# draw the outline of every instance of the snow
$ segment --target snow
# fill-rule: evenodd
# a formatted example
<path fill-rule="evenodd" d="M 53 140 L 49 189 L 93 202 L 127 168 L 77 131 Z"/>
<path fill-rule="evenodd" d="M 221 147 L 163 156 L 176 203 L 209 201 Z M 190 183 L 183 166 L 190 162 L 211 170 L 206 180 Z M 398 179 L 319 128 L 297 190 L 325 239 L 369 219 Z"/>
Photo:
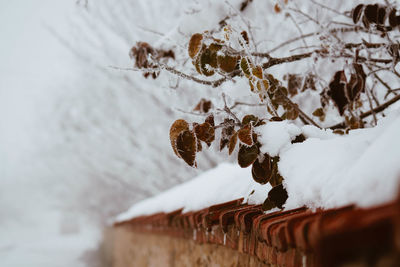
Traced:
<path fill-rule="evenodd" d="M 282 150 L 286 148 L 296 136 L 302 134 L 301 129 L 292 123 L 290 123 L 287 121 L 280 122 L 270 122 L 257 128 L 257 130 L 260 134 L 259 142 L 264 145 L 260 149 L 262 153 L 268 153 L 272 157 L 278 156 Z"/>
<path fill-rule="evenodd" d="M 334 135 L 328 132 L 318 130 L 314 127 L 309 126 L 302 130 L 310 136 L 313 128 L 314 134 L 303 143 L 294 144 L 280 155 L 279 170 L 285 178 L 284 183 L 289 195 L 285 208 L 292 208 L 305 205 L 311 208 L 321 207 L 326 208 L 338 207 L 350 204 L 366 207 L 382 204 L 395 198 L 399 190 L 400 166 L 400 141 L 398 137 L 400 132 L 400 109 L 392 112 L 387 118 L 382 119 L 378 125 L 374 128 L 354 130 L 347 135 L 343 136 Z M 319 134 L 314 133 L 319 131 Z"/>
<path fill-rule="evenodd" d="M 30 220 L 25 216 L 24 221 L 15 221 L 1 224 L 0 233 L 0 248 L 1 266 L 7 267 L 32 266 L 52 266 L 63 267 L 74 266 L 81 267 L 88 266 L 88 262 L 84 262 L 83 252 L 97 249 L 97 245 L 101 237 L 98 228 L 93 226 L 91 222 L 77 222 L 71 219 L 63 223 L 65 219 L 60 211 L 39 210 L 36 207 L 35 212 L 36 217 L 32 218 L 29 213 Z M 59 226 L 63 224 L 76 224 L 74 231 L 68 232 L 63 231 Z"/>
<path fill-rule="evenodd" d="M 147 199 L 136 204 L 127 211 L 117 216 L 117 221 L 123 221 L 137 216 L 148 215 L 159 212 L 171 212 L 183 208 L 183 212 L 196 211 L 208 207 L 212 205 L 237 199 L 244 198 L 244 201 L 250 204 L 256 204 L 264 202 L 267 192 L 272 188 L 268 185 L 261 185 L 251 181 L 251 168 L 242 169 L 237 164 L 223 163 L 213 169 L 205 172 L 190 181 L 177 186 L 154 197 Z"/>
<path fill-rule="evenodd" d="M 284 178 L 284 185 L 288 192 L 289 197 L 283 208 L 288 209 L 306 206 L 312 209 L 319 208 L 327 209 L 353 204 L 362 207 L 370 207 L 394 200 L 399 193 L 400 167 L 400 140 L 398 136 L 400 132 L 400 109 L 393 111 L 374 128 L 351 130 L 348 135 L 334 135 L 331 130 L 322 130 L 312 126 L 298 127 L 291 123 L 285 121 L 279 122 L 269 122 L 257 130 L 264 135 L 260 139 L 262 152 L 275 156 L 279 155 L 280 159 L 278 167 L 281 174 Z M 123 221 L 137 216 L 154 214 L 160 212 L 169 212 L 183 208 L 183 212 L 200 210 L 209 206 L 243 197 L 251 204 L 263 204 L 270 186 L 256 184 L 251 177 L 251 168 L 242 169 L 235 164 L 224 163 L 214 169 L 203 173 L 194 179 L 171 189 L 159 195 L 140 202 L 134 205 L 126 212 L 119 215 L 115 221 Z M 306 142 L 291 144 L 291 140 L 297 135 L 302 133 L 307 137 Z M 251 190 L 255 190 L 254 194 L 249 197 Z"/>

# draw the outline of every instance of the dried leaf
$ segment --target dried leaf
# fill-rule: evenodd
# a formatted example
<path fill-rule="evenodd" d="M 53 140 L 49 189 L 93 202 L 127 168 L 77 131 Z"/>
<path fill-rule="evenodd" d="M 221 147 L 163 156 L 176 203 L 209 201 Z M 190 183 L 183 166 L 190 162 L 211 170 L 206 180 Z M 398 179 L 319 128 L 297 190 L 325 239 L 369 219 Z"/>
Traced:
<path fill-rule="evenodd" d="M 198 54 L 200 51 L 202 45 L 203 35 L 199 33 L 195 33 L 197 34 L 193 34 L 189 42 L 188 51 L 189 55 L 191 58 L 195 58 Z"/>
<path fill-rule="evenodd" d="M 386 8 L 382 6 L 379 6 L 378 8 L 377 23 L 377 24 L 382 25 L 384 24 L 384 20 L 386 15 Z"/>
<path fill-rule="evenodd" d="M 297 94 L 301 86 L 302 82 L 302 78 L 300 75 L 294 74 L 289 74 L 284 76 L 284 78 L 288 80 L 287 85 L 288 91 L 291 96 L 293 96 Z"/>
<path fill-rule="evenodd" d="M 230 156 L 233 152 L 236 146 L 237 141 L 238 137 L 238 135 L 236 131 L 231 137 L 229 141 L 229 147 L 228 145 L 229 152 L 229 154 Z"/>
<path fill-rule="evenodd" d="M 259 118 L 254 115 L 250 114 L 251 115 L 245 115 L 242 120 L 242 124 L 245 125 L 251 123 L 249 122 L 253 122 L 253 125 L 255 125 L 259 122 Z"/>
<path fill-rule="evenodd" d="M 194 125 L 194 131 L 198 139 L 204 142 L 209 146 L 211 145 L 211 144 L 215 139 L 215 131 L 213 126 L 211 126 L 208 122 L 204 122 L 204 123 L 199 125 L 199 124 Z"/>
<path fill-rule="evenodd" d="M 288 103 L 288 99 L 287 97 L 288 93 L 286 88 L 282 86 L 279 86 L 275 91 L 272 99 L 270 100 L 277 105 L 284 105 Z"/>
<path fill-rule="evenodd" d="M 213 43 L 209 45 L 208 49 L 212 52 L 214 53 L 217 52 L 222 49 L 222 45 L 221 45 L 217 43 Z"/>
<path fill-rule="evenodd" d="M 202 145 L 200 140 L 198 138 L 197 141 L 197 152 L 201 152 L 202 150 Z"/>
<path fill-rule="evenodd" d="M 364 5 L 362 4 L 360 4 L 356 6 L 352 11 L 352 18 L 354 23 L 356 24 L 359 20 L 361 16 L 362 12 L 364 8 Z"/>
<path fill-rule="evenodd" d="M 343 115 L 344 110 L 346 105 L 348 104 L 348 100 L 345 94 L 345 87 L 346 85 L 345 80 L 346 82 L 344 71 L 337 71 L 329 85 L 329 89 L 327 93 L 331 98 L 333 100 L 339 111 L 340 115 Z"/>
<path fill-rule="evenodd" d="M 253 138 L 252 134 L 253 134 L 252 126 L 251 124 L 247 124 L 241 128 L 238 132 L 238 137 L 240 141 L 248 146 L 252 146 L 253 144 Z"/>
<path fill-rule="evenodd" d="M 178 119 L 171 125 L 170 130 L 170 139 L 171 145 L 175 154 L 179 157 L 180 157 L 176 147 L 177 138 L 181 132 L 189 130 L 189 125 L 186 121 L 182 119 Z"/>
<path fill-rule="evenodd" d="M 233 72 L 236 68 L 238 63 L 239 57 L 237 56 L 222 55 L 217 57 L 218 65 L 219 68 L 223 71 L 228 73 Z"/>
<path fill-rule="evenodd" d="M 215 73 L 213 69 L 211 68 L 216 68 L 217 66 L 217 53 L 210 50 L 211 49 L 205 48 L 207 49 L 202 49 L 202 51 L 200 55 L 200 68 L 203 75 L 207 76 L 211 76 Z"/>
<path fill-rule="evenodd" d="M 270 183 L 272 187 L 274 187 L 282 183 L 283 179 L 283 177 L 279 174 L 278 169 L 278 167 L 279 157 L 276 157 L 272 158 L 272 164 L 271 162 L 272 170 L 272 174 L 270 179 L 269 182 Z"/>
<path fill-rule="evenodd" d="M 245 168 L 249 166 L 254 163 L 258 156 L 259 150 L 258 146 L 256 144 L 250 147 L 249 147 L 245 145 L 241 145 L 239 150 L 238 157 L 238 163 L 240 167 Z"/>
<path fill-rule="evenodd" d="M 340 129 L 336 129 L 332 132 L 335 134 L 343 135 L 346 133 L 342 130 Z"/>
<path fill-rule="evenodd" d="M 245 41 L 247 45 L 249 44 L 249 40 L 248 35 L 246 31 L 242 31 L 241 34 L 242 37 Z"/>
<path fill-rule="evenodd" d="M 302 134 L 298 135 L 297 135 L 294 140 L 291 141 L 292 144 L 297 143 L 301 143 L 305 141 L 306 139 L 304 135 Z"/>
<path fill-rule="evenodd" d="M 221 151 L 227 146 L 229 142 L 231 137 L 234 133 L 234 126 L 233 126 L 235 122 L 234 120 L 226 118 L 224 121 L 225 125 L 222 129 L 221 131 L 220 150 Z"/>
<path fill-rule="evenodd" d="M 270 121 L 283 121 L 283 119 L 279 117 L 275 116 L 271 118 L 270 117 Z"/>
<path fill-rule="evenodd" d="M 299 106 L 296 104 L 295 103 L 293 107 L 293 105 L 289 103 L 288 103 L 283 106 L 286 111 L 285 115 L 286 119 L 291 120 L 296 120 L 299 115 L 299 113 L 298 108 L 294 108 Z"/>
<path fill-rule="evenodd" d="M 325 115 L 325 114 L 322 108 L 318 108 L 311 114 L 317 117 L 320 117 Z"/>
<path fill-rule="evenodd" d="M 276 207 L 275 203 L 273 203 L 268 197 L 266 200 L 265 198 L 264 204 L 263 202 L 262 209 L 263 211 L 267 211 L 272 209 Z"/>
<path fill-rule="evenodd" d="M 240 62 L 240 67 L 245 76 L 248 77 L 250 76 L 250 66 L 247 58 L 242 58 Z"/>
<path fill-rule="evenodd" d="M 374 4 L 374 5 L 371 4 L 366 6 L 364 12 L 364 16 L 367 20 L 369 23 L 373 23 L 377 24 L 378 22 L 378 4 Z"/>
<path fill-rule="evenodd" d="M 192 63 L 195 67 L 196 71 L 200 74 L 202 74 L 200 62 L 200 57 L 196 57 L 192 62 Z"/>
<path fill-rule="evenodd" d="M 281 184 L 274 187 L 269 191 L 268 195 L 268 199 L 275 204 L 278 208 L 282 209 L 284 204 L 285 204 L 287 199 L 288 199 L 288 194 L 286 190 L 283 186 L 283 184 Z"/>
<path fill-rule="evenodd" d="M 257 66 L 253 68 L 252 69 L 252 74 L 258 78 L 261 79 L 263 79 L 263 71 L 261 67 L 262 66 Z"/>
<path fill-rule="evenodd" d="M 400 25 L 400 16 L 396 16 L 397 11 L 396 9 L 392 9 L 389 14 L 389 25 L 394 28 Z"/>
<path fill-rule="evenodd" d="M 275 13 L 280 13 L 281 11 L 281 9 L 279 5 L 277 4 L 275 4 L 274 9 Z"/>
<path fill-rule="evenodd" d="M 207 112 L 211 109 L 212 105 L 212 102 L 209 100 L 205 100 L 207 99 L 202 98 L 193 110 L 196 111 L 198 111 L 202 113 L 209 113 Z"/>
<path fill-rule="evenodd" d="M 205 122 L 207 122 L 212 126 L 214 127 L 215 125 L 214 120 L 214 116 L 215 115 L 211 114 L 205 119 Z"/>
<path fill-rule="evenodd" d="M 252 175 L 253 179 L 258 183 L 263 184 L 269 183 L 268 182 L 272 175 L 271 160 L 271 158 L 266 154 L 265 153 L 264 158 L 261 162 L 257 159 L 253 164 L 252 169 Z"/>
<path fill-rule="evenodd" d="M 179 155 L 189 166 L 194 167 L 196 166 L 195 157 L 196 157 L 197 147 L 197 141 L 195 135 L 192 131 L 187 130 L 182 132 L 178 135 L 176 142 L 176 147 Z"/>
<path fill-rule="evenodd" d="M 356 73 L 351 75 L 351 77 L 349 82 L 346 87 L 347 89 L 346 93 L 349 101 L 352 102 L 358 98 L 361 92 L 365 91 L 365 83 L 366 75 L 361 65 L 355 63 L 354 62 L 353 67 Z"/>

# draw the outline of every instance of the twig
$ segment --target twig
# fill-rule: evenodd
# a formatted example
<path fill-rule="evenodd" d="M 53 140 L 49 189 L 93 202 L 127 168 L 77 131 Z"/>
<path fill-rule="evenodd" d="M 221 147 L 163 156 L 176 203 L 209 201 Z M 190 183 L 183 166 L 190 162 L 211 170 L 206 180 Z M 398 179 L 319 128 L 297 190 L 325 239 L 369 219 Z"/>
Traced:
<path fill-rule="evenodd" d="M 177 111 L 187 114 L 192 115 L 204 117 L 210 116 L 209 115 L 213 113 L 202 113 L 190 111 L 186 111 L 179 108 L 176 108 Z"/>
<path fill-rule="evenodd" d="M 314 32 L 302 35 L 288 40 L 267 51 L 268 54 L 272 53 L 281 48 L 304 38 L 308 38 L 313 36 L 318 35 L 322 33 L 322 31 L 318 31 Z M 359 31 L 360 30 L 364 31 L 366 30 L 360 27 L 361 26 L 358 26 L 350 28 L 347 27 L 335 28 L 329 31 L 329 33 L 333 33 L 340 32 L 344 33 L 345 32 Z"/>
<path fill-rule="evenodd" d="M 303 117 L 303 123 L 305 119 L 305 121 L 307 121 L 313 125 L 320 129 L 322 129 L 322 127 L 320 126 L 306 114 L 298 107 L 298 105 L 291 101 L 287 96 L 283 94 L 283 95 L 288 103 L 299 112 L 299 115 L 302 119 Z"/>
<path fill-rule="evenodd" d="M 232 117 L 233 117 L 237 124 L 241 125 L 241 122 L 236 115 L 232 112 L 228 106 L 227 106 L 225 93 L 222 93 L 222 97 L 224 102 L 224 106 L 223 111 L 224 111 L 230 115 Z"/>
<path fill-rule="evenodd" d="M 302 15 L 306 18 L 318 25 L 320 26 L 322 25 L 318 22 L 320 21 L 318 21 L 302 11 L 298 9 L 293 8 L 289 8 L 289 10 L 291 10 Z"/>
<path fill-rule="evenodd" d="M 315 0 L 311 0 L 312 3 L 328 10 L 339 15 L 346 16 L 344 17 L 348 18 L 350 17 L 344 14 L 345 13 L 338 12 L 338 11 L 327 6 L 317 2 Z"/>
<path fill-rule="evenodd" d="M 208 81 L 196 78 L 196 77 L 186 74 L 173 68 L 166 65 L 161 65 L 162 69 L 164 69 L 171 73 L 179 76 L 186 79 L 191 80 L 204 85 L 209 85 L 215 88 L 216 87 L 217 87 L 227 80 L 226 76 L 222 78 L 217 80 L 212 81 Z"/>
<path fill-rule="evenodd" d="M 289 17 L 297 29 L 300 34 L 303 35 L 304 35 L 301 28 L 299 26 L 296 22 L 292 15 L 293 14 L 288 13 L 289 15 Z M 304 39 L 300 39 L 302 40 L 305 47 L 309 47 L 308 46 L 306 42 L 305 38 L 302 38 Z"/>
<path fill-rule="evenodd" d="M 398 95 L 392 98 L 392 99 L 377 107 L 372 110 L 370 110 L 361 114 L 360 117 L 362 119 L 367 117 L 373 114 L 374 113 L 378 113 L 386 109 L 386 108 L 400 100 L 400 95 Z M 345 127 L 345 123 L 343 122 L 342 122 L 327 128 L 334 129 L 341 128 Z"/>
<path fill-rule="evenodd" d="M 311 57 L 314 53 L 318 53 L 321 57 L 325 57 L 328 56 L 327 52 L 328 51 L 319 49 L 320 50 L 314 50 L 314 51 L 302 54 L 298 54 L 286 57 L 280 58 L 269 57 L 269 61 L 265 63 L 261 66 L 265 69 L 272 67 L 272 66 L 284 63 L 288 63 L 298 61 L 307 58 Z M 372 62 L 379 63 L 388 64 L 392 62 L 392 59 L 371 58 L 367 58 L 359 56 L 357 59 L 357 62 Z M 345 54 L 340 56 L 340 57 L 349 58 L 353 58 L 354 56 L 349 54 Z"/>
<path fill-rule="evenodd" d="M 371 112 L 372 111 L 373 111 L 373 106 L 372 102 L 368 88 L 365 88 L 366 93 L 368 100 Z M 375 112 L 372 112 L 373 117 L 375 125 L 377 125 L 377 119 L 376 114 Z M 371 93 L 374 88 L 376 84 L 377 83 L 374 83 L 374 87 L 371 88 Z"/>
<path fill-rule="evenodd" d="M 233 109 L 237 106 L 243 105 L 246 106 L 267 106 L 267 104 L 263 104 L 257 103 L 256 104 L 250 103 L 239 102 L 235 102 L 231 107 L 228 108 Z"/>
<path fill-rule="evenodd" d="M 321 52 L 321 50 L 314 50 L 314 51 L 302 54 L 299 54 L 281 58 L 276 58 L 270 57 L 268 61 L 261 66 L 265 69 L 266 69 L 279 64 L 292 62 L 302 60 L 302 59 L 311 57 L 312 54 L 316 52 Z"/>
<path fill-rule="evenodd" d="M 159 67 L 155 68 L 124 68 L 113 66 L 108 66 L 111 68 L 119 70 L 139 71 L 142 72 L 150 72 L 150 73 L 158 71 L 163 70 L 163 69 L 169 72 L 182 78 L 184 78 L 204 85 L 208 85 L 213 87 L 217 87 L 227 80 L 229 78 L 225 77 L 224 77 L 220 79 L 212 81 L 203 80 L 187 74 L 177 70 L 169 66 L 160 63 Z M 238 72 L 233 72 L 230 77 L 231 78 L 239 74 Z"/>

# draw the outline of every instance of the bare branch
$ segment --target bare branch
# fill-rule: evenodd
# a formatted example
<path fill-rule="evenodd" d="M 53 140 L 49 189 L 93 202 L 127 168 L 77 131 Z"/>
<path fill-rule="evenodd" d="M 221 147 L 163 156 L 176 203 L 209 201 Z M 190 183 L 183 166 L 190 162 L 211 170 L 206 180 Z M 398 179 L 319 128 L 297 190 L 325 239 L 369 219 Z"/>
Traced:
<path fill-rule="evenodd" d="M 314 32 L 302 35 L 288 40 L 267 51 L 267 54 L 269 54 L 276 51 L 277 50 L 294 42 L 299 41 L 299 40 L 311 37 L 316 36 L 322 33 L 322 31 L 318 31 Z M 364 31 L 366 30 L 361 27 L 358 26 L 354 27 L 348 28 L 350 27 L 335 28 L 331 30 L 329 30 L 329 33 L 342 33 L 349 32 Z"/>
<path fill-rule="evenodd" d="M 237 123 L 241 126 L 241 122 L 238 118 L 230 109 L 227 105 L 225 93 L 222 93 L 222 97 L 224 102 L 224 106 L 223 111 L 224 111 L 230 115 L 236 122 Z"/>
<path fill-rule="evenodd" d="M 216 87 L 217 87 L 223 83 L 229 79 L 227 78 L 231 78 L 239 74 L 239 72 L 233 72 L 230 76 L 224 77 L 220 79 L 212 81 L 203 80 L 187 74 L 177 70 L 172 67 L 168 66 L 164 64 L 159 64 L 159 67 L 151 68 L 124 68 L 113 66 L 108 66 L 111 68 L 119 70 L 139 71 L 142 72 L 150 72 L 150 73 L 158 71 L 163 70 L 163 69 L 173 74 L 185 79 L 194 81 L 195 82 L 205 85 L 211 86 L 215 88 Z"/>
<path fill-rule="evenodd" d="M 348 18 L 350 17 L 345 14 L 340 12 L 338 12 L 338 11 L 327 6 L 315 1 L 316 0 L 311 0 L 312 3 L 330 11 L 336 14 L 341 15 L 347 18 Z"/>
<path fill-rule="evenodd" d="M 230 107 L 228 108 L 233 109 L 236 107 L 241 105 L 248 106 L 267 106 L 267 104 L 263 103 L 248 103 L 240 102 L 236 102 Z"/>
<path fill-rule="evenodd" d="M 392 98 L 392 99 L 377 107 L 372 110 L 370 110 L 361 114 L 360 117 L 362 119 L 367 117 L 373 114 L 373 113 L 377 113 L 381 112 L 391 105 L 395 103 L 400 100 L 400 95 L 398 95 Z M 345 127 L 345 123 L 343 122 L 341 123 L 339 123 L 328 128 L 332 129 L 336 129 Z"/>

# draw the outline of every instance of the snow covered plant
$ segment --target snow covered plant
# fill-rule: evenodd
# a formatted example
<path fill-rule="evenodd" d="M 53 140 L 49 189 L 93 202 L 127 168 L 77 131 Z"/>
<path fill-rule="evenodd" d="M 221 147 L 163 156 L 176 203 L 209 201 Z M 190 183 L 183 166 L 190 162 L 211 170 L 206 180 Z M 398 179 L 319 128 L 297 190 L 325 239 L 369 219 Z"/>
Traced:
<path fill-rule="evenodd" d="M 170 129 L 170 140 L 174 153 L 191 167 L 197 167 L 196 154 L 202 150 L 205 143 L 208 147 L 218 139 L 220 152 L 227 148 L 229 156 L 237 150 L 237 160 L 239 165 L 244 168 L 251 166 L 253 179 L 260 184 L 270 183 L 272 187 L 263 206 L 265 210 L 283 206 L 288 196 L 278 169 L 279 153 L 267 148 L 280 140 L 265 140 L 265 135 L 280 139 L 266 126 L 280 124 L 288 129 L 291 143 L 301 143 L 307 139 L 298 126 L 291 129 L 290 125 L 308 125 L 343 135 L 354 129 L 374 127 L 386 108 L 400 99 L 399 90 L 392 88 L 388 81 L 399 80 L 400 74 L 397 69 L 400 45 L 396 40 L 399 34 L 400 18 L 394 4 L 361 4 L 342 13 L 332 8 L 312 1 L 320 10 L 340 16 L 343 21 L 317 20 L 289 1 L 278 2 L 268 16 L 281 13 L 281 19 L 288 20 L 299 17 L 314 27 L 315 31 L 306 34 L 302 33 L 302 24 L 296 22 L 292 27 L 298 27 L 301 36 L 284 41 L 276 47 L 260 52 L 258 44 L 264 40 L 255 40 L 253 32 L 257 27 L 262 29 L 263 25 L 253 25 L 243 18 L 243 12 L 253 1 L 244 1 L 239 9 L 231 12 L 212 29 L 194 33 L 187 39 L 187 56 L 179 55 L 178 51 L 153 48 L 149 43 L 139 42 L 131 49 L 130 56 L 135 62 L 135 69 L 143 72 L 145 77 L 152 76 L 155 80 L 161 71 L 165 71 L 185 80 L 211 87 L 217 89 L 226 84 L 240 84 L 241 90 L 246 90 L 256 96 L 251 102 L 246 102 L 232 94 L 220 92 L 221 99 L 210 99 L 206 96 L 200 100 L 191 113 L 205 116 L 201 121 L 189 122 L 183 119 L 175 120 Z M 312 62 L 314 68 L 304 68 L 302 72 L 293 73 L 289 67 L 277 74 L 272 72 L 272 67 L 287 65 L 305 66 L 304 61 Z M 273 53 L 283 47 L 297 42 L 302 42 L 301 46 L 291 50 L 288 56 L 273 56 Z M 330 64 L 329 71 L 323 71 L 317 68 L 318 64 Z M 316 97 L 318 101 L 305 101 L 304 98 Z M 236 111 L 239 106 L 246 107 L 243 111 Z M 191 70 L 195 70 L 195 74 L 188 74 Z M 188 59 L 192 66 L 187 66 Z M 238 21 L 246 22 L 241 25 Z"/>

